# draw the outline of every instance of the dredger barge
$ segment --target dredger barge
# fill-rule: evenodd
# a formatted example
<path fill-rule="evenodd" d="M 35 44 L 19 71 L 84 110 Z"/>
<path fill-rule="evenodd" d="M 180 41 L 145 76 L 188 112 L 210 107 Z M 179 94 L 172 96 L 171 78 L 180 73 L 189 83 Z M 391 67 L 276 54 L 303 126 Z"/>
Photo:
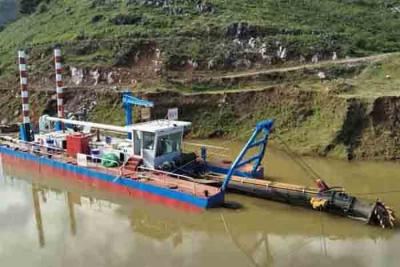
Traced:
<path fill-rule="evenodd" d="M 393 211 L 378 200 L 373 203 L 367 203 L 347 194 L 342 188 L 330 187 L 321 179 L 315 180 L 316 187 L 312 188 L 270 181 L 265 179 L 262 163 L 273 124 L 273 120 L 266 120 L 258 123 L 245 146 L 233 162 L 221 160 L 217 161 L 208 159 L 206 146 L 202 146 L 200 154 L 183 152 L 183 138 L 192 123 L 177 120 L 178 111 L 174 108 L 168 112 L 168 119 L 156 120 L 132 124 L 132 104 L 148 108 L 153 106 L 152 102 L 134 97 L 130 92 L 124 93 L 122 100 L 126 115 L 126 126 L 117 126 L 64 118 L 63 97 L 60 63 L 60 50 L 55 50 L 58 117 L 42 116 L 39 125 L 39 129 L 33 132 L 29 116 L 26 61 L 24 51 L 19 52 L 23 117 L 23 122 L 20 126 L 19 138 L 8 136 L 1 136 L 0 149 L 1 160 L 37 172 L 55 172 L 71 179 L 77 179 L 100 187 L 127 192 L 133 196 L 145 198 L 172 206 L 193 210 L 225 206 L 225 193 L 230 190 L 256 197 L 303 206 L 360 220 L 372 225 L 376 225 L 386 228 L 392 228 L 396 221 Z"/>

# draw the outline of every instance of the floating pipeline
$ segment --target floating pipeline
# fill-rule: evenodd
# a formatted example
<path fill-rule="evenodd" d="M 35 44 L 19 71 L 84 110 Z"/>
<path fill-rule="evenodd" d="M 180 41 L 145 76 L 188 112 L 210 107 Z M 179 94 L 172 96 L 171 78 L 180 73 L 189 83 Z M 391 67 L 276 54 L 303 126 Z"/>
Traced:
<path fill-rule="evenodd" d="M 324 185 L 319 188 L 311 188 L 282 183 L 277 183 L 269 181 L 257 179 L 250 179 L 235 177 L 237 178 L 232 180 L 228 186 L 228 190 L 251 196 L 294 205 L 308 207 L 316 210 L 339 215 L 362 221 L 368 224 L 379 226 L 383 228 L 393 228 L 396 223 L 396 218 L 394 212 L 382 202 L 378 200 L 373 203 L 368 203 L 346 193 L 340 188 L 329 188 L 326 184 L 321 181 L 317 181 L 318 185 Z"/>
<path fill-rule="evenodd" d="M 265 120 L 258 123 L 251 136 L 233 163 L 214 161 L 207 161 L 207 157 L 206 148 L 203 149 L 201 159 L 194 163 L 195 167 L 184 169 L 187 170 L 199 170 L 192 175 L 197 175 L 203 178 L 215 181 L 222 184 L 221 188 L 235 191 L 239 193 L 289 204 L 309 207 L 313 209 L 341 215 L 354 219 L 360 220 L 372 225 L 377 225 L 383 228 L 393 228 L 395 224 L 396 220 L 394 212 L 383 203 L 378 200 L 371 204 L 367 204 L 353 196 L 348 195 L 342 188 L 334 187 L 329 187 L 325 182 L 318 178 L 312 178 L 317 187 L 313 188 L 269 181 L 264 178 L 263 168 L 261 163 L 265 153 L 270 133 L 273 129 L 273 120 Z M 290 153 L 292 159 L 296 163 L 310 175 L 314 177 L 320 176 L 305 162 L 295 157 Z"/>

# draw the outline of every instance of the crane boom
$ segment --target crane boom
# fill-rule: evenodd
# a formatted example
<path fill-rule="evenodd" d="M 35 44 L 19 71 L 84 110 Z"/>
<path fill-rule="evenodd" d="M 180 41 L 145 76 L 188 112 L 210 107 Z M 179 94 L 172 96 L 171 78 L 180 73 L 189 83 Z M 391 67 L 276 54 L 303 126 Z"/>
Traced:
<path fill-rule="evenodd" d="M 153 107 L 154 103 L 150 101 L 142 99 L 132 96 L 132 92 L 126 90 L 123 94 L 122 100 L 125 111 L 125 124 L 126 126 L 134 124 L 133 123 L 133 118 L 132 105 L 134 105 L 144 107 Z M 131 133 L 128 133 L 128 139 L 132 139 L 132 137 Z"/>
<path fill-rule="evenodd" d="M 150 101 L 142 99 L 132 96 L 132 92 L 127 91 L 123 93 L 123 97 L 122 99 L 125 111 L 125 119 L 126 125 L 130 125 L 133 124 L 133 118 L 132 105 L 134 105 L 144 107 L 154 107 L 154 103 Z"/>
<path fill-rule="evenodd" d="M 97 123 L 91 122 L 74 120 L 66 119 L 59 118 L 46 116 L 45 120 L 56 122 L 61 122 L 67 124 L 75 125 L 80 126 L 87 126 L 93 128 L 99 129 L 106 130 L 123 133 L 130 133 L 130 129 L 126 127 L 122 126 L 118 126 L 106 124 Z"/>

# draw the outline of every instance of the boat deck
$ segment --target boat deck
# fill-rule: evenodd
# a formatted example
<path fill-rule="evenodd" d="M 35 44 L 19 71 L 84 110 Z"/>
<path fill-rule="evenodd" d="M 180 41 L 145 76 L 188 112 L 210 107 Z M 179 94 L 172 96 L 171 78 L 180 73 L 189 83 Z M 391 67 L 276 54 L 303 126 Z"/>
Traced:
<path fill-rule="evenodd" d="M 220 189 L 209 185 L 198 183 L 193 178 L 151 169 L 139 169 L 135 171 L 128 170 L 124 170 L 125 166 L 112 168 L 102 166 L 100 161 L 90 161 L 88 160 L 86 165 L 81 167 L 83 167 L 114 176 L 118 179 L 131 179 L 139 182 L 156 186 L 193 195 L 197 197 L 204 198 L 210 197 L 220 192 Z M 36 150 L 33 152 L 32 147 L 26 144 L 22 145 L 10 142 L 6 142 L 9 146 L 24 152 L 31 153 L 41 156 L 50 157 L 55 160 L 74 165 L 79 165 L 77 159 L 69 156 L 63 151 L 59 151 L 44 149 Z"/>

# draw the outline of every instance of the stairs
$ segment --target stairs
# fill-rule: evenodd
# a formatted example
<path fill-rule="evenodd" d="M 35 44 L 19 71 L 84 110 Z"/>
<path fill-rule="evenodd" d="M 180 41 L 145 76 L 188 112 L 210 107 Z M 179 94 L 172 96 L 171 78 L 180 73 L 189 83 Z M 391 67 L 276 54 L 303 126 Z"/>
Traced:
<path fill-rule="evenodd" d="M 122 175 L 125 176 L 130 176 L 136 173 L 138 167 L 142 162 L 142 158 L 130 157 L 126 163 L 122 166 L 121 171 Z"/>

